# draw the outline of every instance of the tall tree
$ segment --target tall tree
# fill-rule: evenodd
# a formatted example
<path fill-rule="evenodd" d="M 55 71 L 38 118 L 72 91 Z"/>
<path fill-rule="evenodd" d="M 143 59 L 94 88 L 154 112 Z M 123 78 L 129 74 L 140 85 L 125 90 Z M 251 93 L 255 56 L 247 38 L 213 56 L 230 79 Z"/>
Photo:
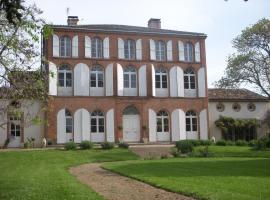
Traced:
<path fill-rule="evenodd" d="M 23 5 L 22 6 L 23 2 L 22 0 L 0 0 L 0 10 L 5 10 L 5 16 L 9 23 L 14 24 L 14 25 L 21 21 L 22 15 L 23 10 L 25 9 Z"/>
<path fill-rule="evenodd" d="M 236 50 L 236 52 L 228 57 L 228 63 L 224 74 L 221 78 L 216 84 L 217 87 L 230 88 L 236 88 L 244 85 L 259 90 L 263 94 L 270 97 L 270 20 L 263 18 L 255 24 L 248 27 L 242 31 L 242 33 L 233 40 L 233 46 Z"/>
<path fill-rule="evenodd" d="M 20 20 L 16 20 L 16 23 L 10 22 L 7 16 L 8 12 L 4 9 L 0 10 L 0 88 L 0 127 L 6 123 L 5 118 L 6 114 L 12 110 L 18 111 L 18 105 L 23 106 L 23 100 L 38 100 L 43 103 L 42 105 L 46 106 L 46 102 L 48 98 L 46 81 L 47 79 L 46 74 L 41 70 L 40 65 L 41 61 L 39 43 L 41 31 L 45 32 L 45 36 L 49 36 L 50 30 L 45 24 L 44 20 L 40 18 L 41 11 L 34 5 L 22 5 L 24 9 L 19 10 L 21 15 Z M 32 116 L 27 120 L 32 121 L 37 119 L 39 112 Z"/>

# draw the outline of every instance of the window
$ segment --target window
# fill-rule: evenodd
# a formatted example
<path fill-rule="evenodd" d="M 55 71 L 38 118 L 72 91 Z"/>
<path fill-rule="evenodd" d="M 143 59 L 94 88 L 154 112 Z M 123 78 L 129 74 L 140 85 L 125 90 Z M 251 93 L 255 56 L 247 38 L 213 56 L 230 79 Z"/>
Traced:
<path fill-rule="evenodd" d="M 9 126 L 10 136 L 13 137 L 20 137 L 21 133 L 21 121 L 20 117 L 14 116 L 12 116 L 8 119 L 10 120 L 9 123 L 10 121 L 9 125 L 11 126 Z"/>
<path fill-rule="evenodd" d="M 104 133 L 104 116 L 102 112 L 98 110 L 96 111 L 94 111 L 91 115 L 91 132 L 94 133 Z"/>
<path fill-rule="evenodd" d="M 72 72 L 69 66 L 65 64 L 59 67 L 58 74 L 58 85 L 61 87 L 72 87 Z"/>
<path fill-rule="evenodd" d="M 95 37 L 92 39 L 91 50 L 92 58 L 102 58 L 103 56 L 103 43 L 101 39 L 97 37 Z"/>
<path fill-rule="evenodd" d="M 69 37 L 65 36 L 64 36 L 60 38 L 60 56 L 63 57 L 70 57 L 71 55 L 71 39 Z"/>
<path fill-rule="evenodd" d="M 125 108 L 123 112 L 123 115 L 139 115 L 139 112 L 136 107 L 132 106 L 129 106 Z"/>
<path fill-rule="evenodd" d="M 157 132 L 169 132 L 169 122 L 168 113 L 165 111 L 159 111 L 157 114 Z"/>
<path fill-rule="evenodd" d="M 72 116 L 69 110 L 65 109 L 65 113 L 66 125 L 66 133 L 72 133 L 73 126 L 72 117 Z"/>
<path fill-rule="evenodd" d="M 101 66 L 97 65 L 98 66 L 95 66 L 91 69 L 90 74 L 90 87 L 96 87 L 96 88 L 100 87 L 104 87 L 103 81 L 104 83 L 104 77 L 103 70 Z"/>
<path fill-rule="evenodd" d="M 192 43 L 188 42 L 184 44 L 184 53 L 185 61 L 192 62 L 193 60 L 193 47 Z"/>
<path fill-rule="evenodd" d="M 165 45 L 164 41 L 155 41 L 155 46 L 156 56 L 156 60 L 160 60 L 161 61 L 165 60 Z"/>
<path fill-rule="evenodd" d="M 186 71 L 185 69 L 184 76 L 184 89 L 194 89 L 196 88 L 195 84 L 196 86 L 195 81 L 195 75 L 194 71 L 190 68 L 189 67 Z"/>
<path fill-rule="evenodd" d="M 197 117 L 195 112 L 193 111 L 187 111 L 186 114 L 186 131 L 197 131 Z"/>
<path fill-rule="evenodd" d="M 159 68 L 155 70 L 155 82 L 156 88 L 167 88 L 167 73 L 165 69 L 163 68 Z"/>
<path fill-rule="evenodd" d="M 235 112 L 239 112 L 241 109 L 241 108 L 240 104 L 236 103 L 235 102 L 232 106 L 232 108 Z"/>
<path fill-rule="evenodd" d="M 134 40 L 127 39 L 129 40 L 125 40 L 124 45 L 124 53 L 125 59 L 135 59 L 136 45 Z"/>
<path fill-rule="evenodd" d="M 217 111 L 219 112 L 223 112 L 225 109 L 225 108 L 224 104 L 220 103 L 219 102 L 216 106 Z"/>
<path fill-rule="evenodd" d="M 247 106 L 248 110 L 251 112 L 255 111 L 256 109 L 256 107 L 254 103 L 249 103 Z"/>
<path fill-rule="evenodd" d="M 136 69 L 134 67 L 130 66 L 124 69 L 124 88 L 136 88 Z"/>

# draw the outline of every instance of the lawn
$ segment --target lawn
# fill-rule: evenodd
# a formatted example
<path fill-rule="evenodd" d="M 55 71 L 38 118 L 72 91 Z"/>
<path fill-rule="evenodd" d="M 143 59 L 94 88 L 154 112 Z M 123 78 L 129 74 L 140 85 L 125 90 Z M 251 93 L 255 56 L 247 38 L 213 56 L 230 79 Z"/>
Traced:
<path fill-rule="evenodd" d="M 0 152 L 0 200 L 14 200 L 18 199 L 22 200 L 34 199 L 43 200 L 54 200 L 73 199 L 71 200 L 86 199 L 99 200 L 104 199 L 86 186 L 78 182 L 75 177 L 69 174 L 68 169 L 71 166 L 78 165 L 83 163 L 96 162 L 114 161 L 135 159 L 138 158 L 127 150 L 117 149 L 107 151 L 105 150 L 83 150 L 71 151 L 55 150 L 33 151 L 9 152 Z"/>
<path fill-rule="evenodd" d="M 179 158 L 156 160 L 130 161 L 115 163 L 106 163 L 104 167 L 121 174 L 132 177 L 137 179 L 168 190 L 199 198 L 200 199 L 223 200 L 229 200 L 233 199 L 238 200 L 270 200 L 270 151 L 253 151 L 246 147 L 221 147 L 213 146 L 209 148 L 211 152 L 215 153 L 215 156 L 221 156 L 223 157 L 205 158 Z"/>

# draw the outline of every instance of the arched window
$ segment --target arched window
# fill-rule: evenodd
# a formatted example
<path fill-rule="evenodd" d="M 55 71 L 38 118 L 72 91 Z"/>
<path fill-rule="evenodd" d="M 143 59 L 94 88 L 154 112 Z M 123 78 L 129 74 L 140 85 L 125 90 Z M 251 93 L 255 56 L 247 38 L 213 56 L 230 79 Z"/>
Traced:
<path fill-rule="evenodd" d="M 104 115 L 101 111 L 97 110 L 95 111 L 91 114 L 91 132 L 94 133 L 104 133 Z"/>
<path fill-rule="evenodd" d="M 196 88 L 195 79 L 195 75 L 194 71 L 190 68 L 189 68 L 185 70 L 184 73 L 184 89 L 194 89 Z"/>
<path fill-rule="evenodd" d="M 157 132 L 169 132 L 169 120 L 168 113 L 165 111 L 162 110 L 158 112 L 157 115 Z"/>
<path fill-rule="evenodd" d="M 103 43 L 101 39 L 97 37 L 95 37 L 92 39 L 91 50 L 92 58 L 102 58 L 103 56 Z"/>
<path fill-rule="evenodd" d="M 160 60 L 161 61 L 165 60 L 165 45 L 164 41 L 158 40 L 160 41 L 155 41 L 155 46 L 156 56 L 156 60 Z"/>
<path fill-rule="evenodd" d="M 190 110 L 191 111 L 187 111 L 186 114 L 186 131 L 197 131 L 197 117 L 195 112 Z"/>
<path fill-rule="evenodd" d="M 161 67 L 155 70 L 155 82 L 156 88 L 167 88 L 167 71 L 163 68 Z"/>
<path fill-rule="evenodd" d="M 72 87 L 72 72 L 70 68 L 67 64 L 64 64 L 60 66 L 58 72 L 58 85 L 61 87 Z"/>
<path fill-rule="evenodd" d="M 193 47 L 192 43 L 188 42 L 184 44 L 184 53 L 185 61 L 192 62 L 193 60 Z"/>
<path fill-rule="evenodd" d="M 60 56 L 63 57 L 70 57 L 71 55 L 71 39 L 69 37 L 65 36 L 61 37 L 60 38 Z"/>
<path fill-rule="evenodd" d="M 96 87 L 96 88 L 100 87 L 104 87 L 104 75 L 102 67 L 98 65 L 97 65 L 93 67 L 92 68 L 90 71 L 90 87 Z"/>
<path fill-rule="evenodd" d="M 129 66 L 125 68 L 123 74 L 124 72 L 124 88 L 136 88 L 137 76 L 136 78 L 137 74 L 136 76 L 136 71 L 135 67 Z"/>
<path fill-rule="evenodd" d="M 72 133 L 73 125 L 72 120 L 72 116 L 69 110 L 65 109 L 65 114 L 66 128 L 66 133 Z"/>
<path fill-rule="evenodd" d="M 125 108 L 123 112 L 123 115 L 139 115 L 139 113 L 136 107 L 132 106 L 129 106 Z"/>
<path fill-rule="evenodd" d="M 134 40 L 127 39 L 129 40 L 125 40 L 124 45 L 124 53 L 125 59 L 135 59 L 136 45 Z"/>

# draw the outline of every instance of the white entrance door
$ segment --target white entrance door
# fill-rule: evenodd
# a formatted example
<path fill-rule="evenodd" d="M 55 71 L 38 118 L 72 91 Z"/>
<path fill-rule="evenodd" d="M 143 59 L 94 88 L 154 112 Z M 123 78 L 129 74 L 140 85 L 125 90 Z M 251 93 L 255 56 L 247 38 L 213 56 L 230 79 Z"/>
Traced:
<path fill-rule="evenodd" d="M 140 140 L 140 126 L 139 115 L 123 115 L 123 141 L 128 142 L 139 142 Z"/>
<path fill-rule="evenodd" d="M 9 147 L 20 147 L 21 139 L 21 123 L 20 118 L 16 117 L 10 117 L 9 130 L 9 136 L 10 140 L 8 146 Z"/>

